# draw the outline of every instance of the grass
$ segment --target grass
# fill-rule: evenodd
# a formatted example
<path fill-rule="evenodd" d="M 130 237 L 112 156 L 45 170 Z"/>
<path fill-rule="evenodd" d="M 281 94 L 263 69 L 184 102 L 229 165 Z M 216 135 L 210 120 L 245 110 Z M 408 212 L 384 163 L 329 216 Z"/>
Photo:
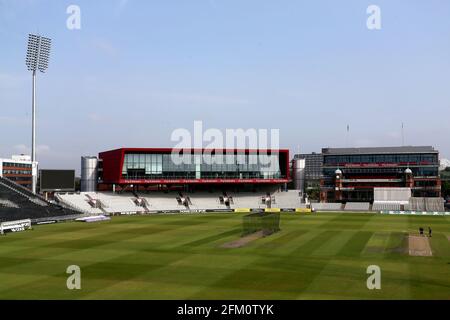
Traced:
<path fill-rule="evenodd" d="M 319 213 L 311 215 L 282 214 L 280 232 L 237 249 L 224 249 L 220 245 L 238 239 L 242 230 L 242 214 L 166 215 L 115 217 L 110 221 L 98 223 L 66 223 L 36 226 L 33 230 L 0 237 L 0 299 L 450 299 L 450 216 L 390 216 L 371 214 L 337 213 Z M 434 232 L 431 241 L 433 257 L 411 257 L 407 255 L 405 237 L 410 233 L 417 233 L 419 226 L 431 226 Z M 381 290 L 367 290 L 366 285 L 366 267 L 374 264 L 381 267 Z M 66 285 L 68 265 L 78 265 L 81 269 L 81 290 L 67 290 Z"/>

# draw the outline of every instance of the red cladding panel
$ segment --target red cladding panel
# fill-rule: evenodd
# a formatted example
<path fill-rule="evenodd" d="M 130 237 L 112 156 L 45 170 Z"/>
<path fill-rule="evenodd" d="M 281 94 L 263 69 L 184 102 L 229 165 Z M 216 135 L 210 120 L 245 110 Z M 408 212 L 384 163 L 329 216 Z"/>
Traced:
<path fill-rule="evenodd" d="M 170 153 L 175 149 L 169 148 L 123 148 L 99 153 L 99 158 L 103 160 L 103 183 L 114 183 L 118 184 L 123 183 L 132 183 L 136 184 L 143 183 L 149 184 L 158 183 L 282 183 L 289 182 L 290 177 L 289 168 L 289 149 L 272 150 L 232 149 L 216 150 L 225 153 L 233 151 L 234 152 L 256 153 L 259 151 L 269 151 L 272 153 L 279 153 L 280 169 L 282 173 L 287 178 L 283 179 L 228 179 L 224 179 L 215 181 L 213 179 L 161 180 L 122 180 L 122 170 L 125 153 L 161 153 L 166 154 Z M 211 151 L 210 149 L 191 149 L 191 152 L 198 152 Z"/>
<path fill-rule="evenodd" d="M 116 149 L 118 150 L 113 150 L 100 153 L 98 158 L 103 160 L 103 181 L 106 183 L 116 183 L 121 180 L 122 166 L 123 168 L 124 149 Z"/>

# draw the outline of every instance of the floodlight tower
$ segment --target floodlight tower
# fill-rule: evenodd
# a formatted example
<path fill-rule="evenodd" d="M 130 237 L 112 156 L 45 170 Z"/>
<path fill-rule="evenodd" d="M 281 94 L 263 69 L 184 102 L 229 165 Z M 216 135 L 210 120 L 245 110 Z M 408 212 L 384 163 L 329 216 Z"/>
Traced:
<path fill-rule="evenodd" d="M 26 65 L 29 71 L 32 71 L 32 156 L 31 154 L 32 162 L 32 192 L 36 193 L 37 176 L 36 153 L 36 78 L 36 72 L 39 71 L 44 73 L 48 67 L 51 44 L 51 39 L 39 35 L 29 34 L 26 59 Z"/>

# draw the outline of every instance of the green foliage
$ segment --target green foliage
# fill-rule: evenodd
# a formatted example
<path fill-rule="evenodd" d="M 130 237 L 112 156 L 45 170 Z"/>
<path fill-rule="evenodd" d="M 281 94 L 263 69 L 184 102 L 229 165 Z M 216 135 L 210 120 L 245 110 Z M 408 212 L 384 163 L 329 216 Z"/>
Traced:
<path fill-rule="evenodd" d="M 308 195 L 310 200 L 320 200 L 320 187 L 311 187 L 313 188 L 308 188 L 306 191 Z"/>
<path fill-rule="evenodd" d="M 450 196 L 450 181 L 443 181 L 442 184 L 442 189 L 441 187 L 443 197 L 447 197 Z"/>

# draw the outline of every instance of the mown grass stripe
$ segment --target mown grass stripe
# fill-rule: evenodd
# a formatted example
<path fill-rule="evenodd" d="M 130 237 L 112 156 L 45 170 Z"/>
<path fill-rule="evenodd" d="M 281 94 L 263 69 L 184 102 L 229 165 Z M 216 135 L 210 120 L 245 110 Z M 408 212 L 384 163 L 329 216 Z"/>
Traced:
<path fill-rule="evenodd" d="M 373 234 L 373 232 L 367 231 L 359 231 L 355 234 L 354 234 L 342 248 L 339 253 L 339 255 L 351 257 L 357 256 L 361 256 L 360 255 L 364 249 L 368 241 L 369 241 Z"/>
<path fill-rule="evenodd" d="M 242 232 L 242 228 L 239 228 L 235 229 L 216 234 L 196 240 L 182 245 L 181 247 L 195 247 L 212 242 L 235 235 L 241 234 Z"/>
<path fill-rule="evenodd" d="M 313 254 L 319 256 L 334 256 L 338 255 L 338 254 L 342 248 L 349 240 L 355 233 L 355 231 L 349 231 L 345 230 L 345 231 L 336 232 L 331 241 L 327 241 L 321 246 L 315 250 Z"/>
<path fill-rule="evenodd" d="M 269 249 L 271 248 L 276 249 L 280 249 L 281 246 L 288 246 L 295 242 L 300 237 L 309 231 L 307 230 L 292 230 L 294 231 L 284 232 L 286 233 L 280 232 L 280 234 L 275 234 L 271 236 L 266 238 L 264 242 L 260 245 L 256 244 L 255 243 L 256 247 L 263 249 Z"/>
<path fill-rule="evenodd" d="M 240 238 L 242 216 L 226 214 L 137 216 L 133 217 L 115 217 L 109 222 L 96 224 L 68 223 L 34 227 L 33 231 L 11 234 L 0 238 L 0 298 L 19 299 L 98 299 L 102 298 L 177 299 L 201 298 L 206 299 L 291 299 L 322 296 L 330 298 L 435 299 L 448 299 L 450 290 L 449 265 L 450 260 L 449 219 L 441 217 L 397 217 L 357 214 L 320 213 L 307 216 L 283 215 L 280 232 L 238 249 L 220 250 L 220 243 Z M 433 251 L 433 257 L 415 257 L 396 253 L 406 235 L 428 225 L 433 228 L 433 236 L 430 240 Z M 379 264 L 382 269 L 382 290 L 367 290 L 365 285 L 367 265 Z M 82 274 L 82 290 L 66 290 L 66 267 L 73 264 L 80 265 Z M 373 243 L 384 248 L 382 253 L 365 254 Z M 381 233 L 388 237 L 378 237 Z"/>
<path fill-rule="evenodd" d="M 297 248 L 293 254 L 296 255 L 309 255 L 315 251 L 318 248 L 328 241 L 335 235 L 339 233 L 333 230 L 326 230 L 319 233 L 314 237 L 308 241 Z"/>

